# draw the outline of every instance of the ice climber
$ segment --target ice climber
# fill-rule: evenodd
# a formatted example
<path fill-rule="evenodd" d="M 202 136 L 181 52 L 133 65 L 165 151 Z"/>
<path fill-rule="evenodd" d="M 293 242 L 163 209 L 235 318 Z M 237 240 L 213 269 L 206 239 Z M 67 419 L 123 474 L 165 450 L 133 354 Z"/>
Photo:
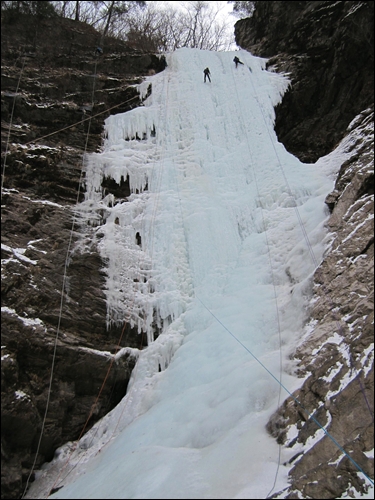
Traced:
<path fill-rule="evenodd" d="M 233 60 L 235 63 L 237 69 L 238 64 L 239 64 L 243 65 L 244 63 L 240 61 L 238 57 L 236 55 Z"/>
<path fill-rule="evenodd" d="M 208 76 L 209 82 L 211 82 L 210 75 L 210 71 L 208 67 L 204 69 L 204 82 L 206 82 L 206 79 Z"/>

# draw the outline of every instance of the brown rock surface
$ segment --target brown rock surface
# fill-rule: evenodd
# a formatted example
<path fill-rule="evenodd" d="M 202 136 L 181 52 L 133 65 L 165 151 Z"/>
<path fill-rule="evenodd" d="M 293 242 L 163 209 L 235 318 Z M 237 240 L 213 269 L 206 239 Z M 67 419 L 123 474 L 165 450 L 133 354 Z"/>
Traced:
<path fill-rule="evenodd" d="M 46 407 L 55 348 L 56 352 L 48 410 L 36 465 L 52 459 L 55 449 L 68 441 L 76 439 L 118 403 L 125 394 L 130 374 L 145 340 L 127 325 L 107 330 L 103 263 L 93 244 L 82 252 L 74 250 L 80 232 L 73 209 L 76 202 L 83 199 L 82 168 L 84 151 L 97 151 L 101 144 L 104 119 L 111 114 L 110 107 L 121 113 L 140 103 L 134 84 L 140 82 L 143 75 L 163 69 L 163 61 L 155 55 L 139 52 L 114 39 L 104 39 L 104 54 L 98 59 L 94 52 L 100 37 L 92 27 L 66 19 L 42 20 L 36 21 L 28 16 L 22 16 L 10 23 L 2 22 L 2 159 L 7 151 L 2 202 L 2 498 L 20 498 L 35 457 Z M 113 357 L 119 348 L 132 347 L 119 359 Z"/>
<path fill-rule="evenodd" d="M 239 20 L 234 27 L 237 44 L 258 56 L 269 58 L 268 66 L 288 74 L 291 79 L 291 86 L 276 111 L 275 129 L 280 140 L 290 152 L 303 161 L 311 162 L 328 153 L 338 144 L 355 115 L 373 104 L 374 74 L 373 70 L 374 58 L 373 43 L 374 3 L 370 1 L 345 1 L 333 2 L 301 1 L 257 1 L 253 17 Z"/>
<path fill-rule="evenodd" d="M 104 120 L 112 108 L 121 113 L 140 103 L 133 85 L 150 71 L 163 70 L 163 62 L 156 56 L 138 52 L 115 40 L 105 40 L 104 55 L 97 59 L 93 53 L 100 37 L 91 27 L 67 19 L 35 25 L 23 16 L 12 25 L 2 24 L 2 155 L 10 135 L 2 197 L 2 347 L 2 483 L 2 498 L 20 498 L 34 458 L 46 405 L 57 330 L 56 358 L 49 408 L 37 465 L 52 458 L 55 449 L 67 441 L 77 439 L 88 419 L 87 429 L 117 403 L 125 392 L 138 349 L 145 341 L 127 326 L 119 344 L 121 328 L 106 329 L 103 265 L 94 245 L 88 245 L 84 252 L 71 252 L 79 235 L 72 208 L 83 195 L 79 188 L 84 150 L 95 151 L 100 147 Z M 239 21 L 236 26 L 237 43 L 256 55 L 270 58 L 268 65 L 291 74 L 292 86 L 277 110 L 276 129 L 288 150 L 304 161 L 313 161 L 332 150 L 345 135 L 351 156 L 342 164 L 335 188 L 325 201 L 332 212 L 328 225 L 332 237 L 330 248 L 314 276 L 314 291 L 308 333 L 294 354 L 300 375 L 307 378 L 294 396 L 331 433 L 364 471 L 373 479 L 373 461 L 366 454 L 373 446 L 373 369 L 372 365 L 373 305 L 373 73 L 373 2 L 259 2 L 253 19 Z M 267 428 L 290 452 L 290 487 L 283 498 L 335 498 L 345 492 L 366 490 L 355 467 L 293 399 L 289 397 L 271 420 Z M 126 196 L 126 181 L 123 186 L 105 186 L 116 196 Z M 113 356 L 120 346 L 132 348 L 117 362 Z M 96 402 L 102 383 L 112 362 L 109 379 Z M 13 121 L 9 128 L 13 104 Z M 92 102 L 93 83 L 96 89 Z"/>

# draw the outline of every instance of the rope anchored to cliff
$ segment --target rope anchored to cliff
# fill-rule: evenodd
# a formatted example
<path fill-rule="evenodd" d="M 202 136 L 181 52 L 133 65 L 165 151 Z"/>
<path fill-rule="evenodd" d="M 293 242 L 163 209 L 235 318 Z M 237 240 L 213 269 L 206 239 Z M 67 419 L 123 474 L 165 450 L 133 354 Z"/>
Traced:
<path fill-rule="evenodd" d="M 62 286 L 60 296 L 60 301 L 59 314 L 54 343 L 51 371 L 49 381 L 47 396 L 46 406 L 42 422 L 41 430 L 33 463 L 29 474 L 26 483 L 22 497 L 23 499 L 27 491 L 30 479 L 34 471 L 42 440 L 44 432 L 50 402 L 55 365 L 56 359 L 57 345 L 59 337 L 62 315 L 65 290 L 67 278 L 67 270 L 69 261 L 76 218 L 76 213 L 74 212 L 67 249 L 64 267 Z M 96 60 L 95 65 L 92 94 L 92 110 L 94 105 L 94 100 L 96 76 L 97 64 Z M 82 168 L 81 168 L 76 201 L 76 205 L 79 203 L 80 189 L 82 182 Z M 87 132 L 83 156 L 86 154 L 90 128 L 92 118 L 91 116 Z"/>
<path fill-rule="evenodd" d="M 306 413 L 324 432 L 340 450 L 355 466 L 359 471 L 363 473 L 370 483 L 374 485 L 373 481 L 364 471 L 360 466 L 339 444 L 335 439 L 317 420 L 313 415 L 309 413 L 299 400 L 293 396 L 283 384 L 253 355 L 229 330 L 229 329 L 216 318 L 229 333 L 260 363 L 290 396 Z M 270 137 L 270 141 L 274 150 L 278 163 L 279 169 L 281 170 L 284 181 L 290 195 L 294 201 L 294 208 L 298 222 L 300 226 L 309 251 L 310 255 L 316 269 L 318 267 L 318 263 L 314 253 L 305 228 L 300 215 L 294 195 L 291 189 L 286 176 L 280 159 L 269 131 L 268 126 L 266 128 Z M 252 78 L 250 78 L 251 84 L 253 88 L 253 94 L 256 99 L 256 90 Z M 262 107 L 259 105 L 265 125 L 267 122 Z M 342 331 L 342 326 L 336 317 L 336 321 L 338 326 L 338 331 Z M 373 415 L 364 392 L 364 390 L 362 390 L 364 396 L 373 419 Z M 248 138 L 246 133 L 246 138 L 250 154 L 251 154 L 251 150 Z M 327 295 L 332 304 L 332 310 L 336 311 L 328 292 Z M 239 101 L 235 78 L 234 83 L 238 101 Z M 268 497 L 273 490 L 276 483 L 276 477 L 275 479 L 275 483 L 268 495 Z M 215 317 L 213 313 L 210 310 L 209 312 Z M 280 454 L 279 456 L 279 466 L 280 464 Z M 360 379 L 359 380 L 362 389 L 362 386 Z M 241 107 L 240 109 L 241 115 L 242 115 Z"/>

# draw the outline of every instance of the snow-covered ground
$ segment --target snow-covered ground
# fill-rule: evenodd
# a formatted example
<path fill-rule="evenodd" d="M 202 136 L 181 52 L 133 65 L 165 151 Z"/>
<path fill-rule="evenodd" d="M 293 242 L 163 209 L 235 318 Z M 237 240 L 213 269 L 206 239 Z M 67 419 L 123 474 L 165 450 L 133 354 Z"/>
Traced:
<path fill-rule="evenodd" d="M 79 443 L 69 443 L 58 451 L 54 460 L 40 471 L 26 498 L 45 498 L 52 487 L 60 488 L 52 498 L 263 498 L 287 486 L 288 467 L 281 465 L 291 458 L 266 432 L 265 425 L 282 400 L 303 383 L 293 374 L 294 364 L 288 357 L 303 336 L 311 292 L 311 277 L 330 240 L 323 227 L 328 215 L 324 200 L 334 185 L 335 176 L 342 161 L 341 153 L 329 155 L 318 164 L 303 164 L 279 143 L 274 131 L 274 108 L 288 87 L 288 78 L 265 70 L 265 60 L 244 51 L 218 53 L 193 49 L 181 49 L 167 56 L 167 70 L 149 78 L 140 87 L 144 96 L 151 82 L 152 93 L 140 108 L 107 118 L 104 151 L 86 158 L 87 199 L 77 208 L 79 216 L 90 225 L 82 247 L 94 238 L 107 265 L 107 285 L 108 326 L 122 323 L 124 318 L 148 334 L 149 347 L 141 351 L 127 393 L 121 403 L 86 434 Z M 102 177 L 112 177 L 119 182 L 128 175 L 133 194 L 121 202 L 101 189 Z M 203 70 L 209 66 L 212 82 L 203 83 Z M 162 332 L 154 341 L 152 324 L 157 324 Z M 238 55 L 245 65 L 234 66 L 233 56 Z"/>

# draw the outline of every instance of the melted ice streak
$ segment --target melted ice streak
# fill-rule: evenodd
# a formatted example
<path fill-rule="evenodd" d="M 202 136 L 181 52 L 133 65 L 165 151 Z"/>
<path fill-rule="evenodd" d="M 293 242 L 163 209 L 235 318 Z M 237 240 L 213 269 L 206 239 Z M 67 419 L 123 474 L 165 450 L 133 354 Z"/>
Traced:
<path fill-rule="evenodd" d="M 106 119 L 106 138 L 102 153 L 87 155 L 85 168 L 87 193 L 79 211 L 87 236 L 93 233 L 105 265 L 108 327 L 128 321 L 147 334 L 149 346 L 140 352 L 125 399 L 81 440 L 77 454 L 69 458 L 72 470 L 55 496 L 59 498 L 266 498 L 278 467 L 278 444 L 265 432 L 265 424 L 277 406 L 280 387 L 269 374 L 225 329 L 223 325 L 293 392 L 302 382 L 295 377 L 288 355 L 303 335 L 303 326 L 311 293 L 311 277 L 315 267 L 311 252 L 319 264 L 327 243 L 324 224 L 329 214 L 323 200 L 333 188 L 335 175 L 347 153 L 343 150 L 317 165 L 303 163 L 286 151 L 274 133 L 275 107 L 288 87 L 288 78 L 265 70 L 265 61 L 245 51 L 218 53 L 193 49 L 181 49 L 167 56 L 167 69 L 140 84 L 145 106 Z M 116 199 L 101 187 L 105 176 L 118 182 L 129 177 L 131 193 L 127 200 Z M 62 466 L 59 456 L 48 466 L 47 483 Z M 275 491 L 287 486 L 286 471 L 282 471 Z M 209 66 L 213 83 L 203 83 L 203 69 Z M 245 64 L 236 69 L 232 60 L 236 53 Z M 155 324 L 162 333 L 153 341 Z M 36 495 L 43 478 L 33 484 Z M 89 459 L 111 440 L 93 461 Z M 151 82 L 153 92 L 146 99 L 147 89 Z M 137 245 L 136 234 L 141 236 L 141 245 Z M 280 346 L 284 365 L 280 364 Z"/>

